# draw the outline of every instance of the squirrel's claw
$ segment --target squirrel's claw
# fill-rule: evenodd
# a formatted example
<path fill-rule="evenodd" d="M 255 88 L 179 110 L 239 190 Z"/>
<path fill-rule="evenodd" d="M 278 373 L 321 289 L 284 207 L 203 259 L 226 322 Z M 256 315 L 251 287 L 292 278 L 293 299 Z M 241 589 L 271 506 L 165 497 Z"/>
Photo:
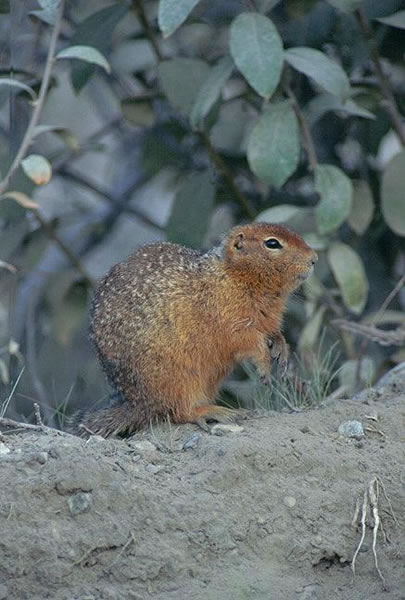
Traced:
<path fill-rule="evenodd" d="M 277 361 L 277 371 L 280 376 L 284 376 L 287 370 L 289 357 L 289 347 L 284 337 L 281 333 L 277 333 L 269 338 L 268 342 L 270 353 L 271 358 Z"/>

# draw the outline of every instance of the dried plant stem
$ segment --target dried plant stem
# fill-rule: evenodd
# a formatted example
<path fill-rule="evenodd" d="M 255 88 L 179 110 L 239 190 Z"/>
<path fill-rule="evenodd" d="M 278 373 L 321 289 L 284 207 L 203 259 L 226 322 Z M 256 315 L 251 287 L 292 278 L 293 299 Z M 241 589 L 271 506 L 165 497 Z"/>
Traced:
<path fill-rule="evenodd" d="M 394 128 L 403 146 L 405 146 L 405 130 L 402 118 L 399 112 L 392 89 L 391 83 L 383 70 L 380 57 L 374 35 L 368 19 L 363 9 L 358 7 L 356 14 L 361 32 L 367 43 L 369 49 L 370 55 L 375 67 L 375 71 L 379 82 L 381 91 L 385 99 L 384 107 L 391 119 Z"/>
<path fill-rule="evenodd" d="M 39 120 L 40 114 L 44 103 L 50 80 L 56 49 L 57 42 L 61 27 L 64 5 L 64 0 L 60 0 L 57 13 L 55 24 L 52 31 L 44 72 L 38 96 L 27 128 L 20 146 L 8 171 L 3 179 L 0 183 L 0 195 L 4 193 L 7 188 L 11 178 L 19 167 L 32 141 L 34 130 Z"/>

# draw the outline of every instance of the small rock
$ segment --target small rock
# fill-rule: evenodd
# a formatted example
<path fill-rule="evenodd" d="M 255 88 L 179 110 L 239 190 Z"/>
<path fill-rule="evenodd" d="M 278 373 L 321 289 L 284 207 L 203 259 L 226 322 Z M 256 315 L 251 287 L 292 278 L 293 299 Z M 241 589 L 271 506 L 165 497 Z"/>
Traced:
<path fill-rule="evenodd" d="M 82 513 L 89 511 L 91 507 L 93 499 L 91 493 L 82 492 L 78 492 L 67 499 L 68 506 L 72 516 L 75 516 Z"/>
<path fill-rule="evenodd" d="M 96 434 L 95 435 L 91 435 L 86 442 L 86 445 L 91 446 L 95 446 L 106 441 L 105 438 L 100 435 Z"/>
<path fill-rule="evenodd" d="M 0 456 L 9 454 L 10 452 L 10 448 L 6 446 L 3 442 L 0 442 Z"/>
<path fill-rule="evenodd" d="M 220 447 L 219 449 L 218 447 L 217 454 L 219 456 L 224 456 L 226 454 L 226 450 L 224 448 Z"/>
<path fill-rule="evenodd" d="M 235 424 L 229 424 L 220 423 L 213 425 L 210 430 L 210 434 L 220 436 L 230 433 L 240 433 L 244 431 L 244 429 L 242 426 Z"/>
<path fill-rule="evenodd" d="M 319 535 L 315 535 L 311 540 L 311 545 L 316 546 L 314 547 L 318 547 L 320 546 L 322 542 L 322 537 Z"/>
<path fill-rule="evenodd" d="M 350 438 L 361 439 L 364 435 L 364 430 L 361 422 L 356 420 L 352 420 L 350 421 L 345 421 L 339 425 L 338 432 L 341 436 Z"/>
<path fill-rule="evenodd" d="M 162 465 L 148 464 L 147 466 L 146 464 L 145 470 L 153 474 L 156 474 L 160 472 L 163 468 L 163 466 Z"/>
<path fill-rule="evenodd" d="M 44 464 L 47 462 L 48 458 L 48 453 L 44 451 L 43 452 L 39 452 L 36 456 L 37 463 Z"/>
<path fill-rule="evenodd" d="M 200 433 L 195 432 L 185 441 L 182 447 L 183 450 L 195 449 L 200 442 L 202 437 Z"/>
<path fill-rule="evenodd" d="M 304 425 L 300 430 L 302 433 L 307 434 L 305 433 L 310 433 L 311 430 L 309 426 L 308 425 Z"/>
<path fill-rule="evenodd" d="M 2 584 L 0 584 L 0 600 L 7 600 L 8 596 L 8 589 L 6 585 Z"/>
<path fill-rule="evenodd" d="M 292 508 L 295 506 L 297 501 L 295 497 L 289 496 L 285 496 L 283 500 L 284 503 L 287 507 Z"/>
<path fill-rule="evenodd" d="M 147 440 L 140 440 L 142 441 L 133 442 L 132 441 L 130 445 L 137 451 L 142 454 L 143 453 L 150 452 L 154 452 L 158 449 L 157 448 L 154 444 Z"/>

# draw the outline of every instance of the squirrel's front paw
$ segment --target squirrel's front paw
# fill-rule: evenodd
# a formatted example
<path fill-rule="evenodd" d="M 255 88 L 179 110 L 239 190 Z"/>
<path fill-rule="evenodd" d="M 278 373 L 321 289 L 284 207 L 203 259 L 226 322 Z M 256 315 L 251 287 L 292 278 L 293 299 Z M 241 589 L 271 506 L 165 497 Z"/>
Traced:
<path fill-rule="evenodd" d="M 283 335 L 279 332 L 274 334 L 268 339 L 268 343 L 272 359 L 276 360 L 278 364 L 278 370 L 281 376 L 285 375 L 288 366 L 289 352 L 289 347 Z"/>
<path fill-rule="evenodd" d="M 270 386 L 271 384 L 271 378 L 270 374 L 262 374 L 264 375 L 260 375 L 260 383 L 266 386 Z"/>

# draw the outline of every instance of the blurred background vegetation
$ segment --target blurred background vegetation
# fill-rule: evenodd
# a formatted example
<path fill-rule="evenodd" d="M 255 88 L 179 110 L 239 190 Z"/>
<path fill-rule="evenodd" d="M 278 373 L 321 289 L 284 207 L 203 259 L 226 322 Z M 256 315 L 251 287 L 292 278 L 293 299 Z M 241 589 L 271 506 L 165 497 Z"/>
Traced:
<path fill-rule="evenodd" d="M 34 402 L 40 403 L 42 416 L 50 425 L 59 425 L 66 411 L 102 400 L 109 392 L 88 339 L 88 302 L 97 279 L 140 244 L 164 239 L 204 248 L 216 242 L 233 224 L 255 220 L 285 223 L 301 233 L 321 256 L 315 275 L 291 301 L 285 323 L 286 338 L 307 366 L 323 332 L 325 354 L 337 340 L 341 370 L 333 385 L 338 396 L 365 385 L 404 358 L 405 187 L 405 136 L 401 114 L 405 106 L 404 32 L 405 5 L 398 0 L 199 0 L 69 0 L 27 0 L 23 2 L 0 1 L 0 414 L 30 419 Z M 238 374 L 227 383 L 227 392 L 242 396 L 247 383 Z"/>

